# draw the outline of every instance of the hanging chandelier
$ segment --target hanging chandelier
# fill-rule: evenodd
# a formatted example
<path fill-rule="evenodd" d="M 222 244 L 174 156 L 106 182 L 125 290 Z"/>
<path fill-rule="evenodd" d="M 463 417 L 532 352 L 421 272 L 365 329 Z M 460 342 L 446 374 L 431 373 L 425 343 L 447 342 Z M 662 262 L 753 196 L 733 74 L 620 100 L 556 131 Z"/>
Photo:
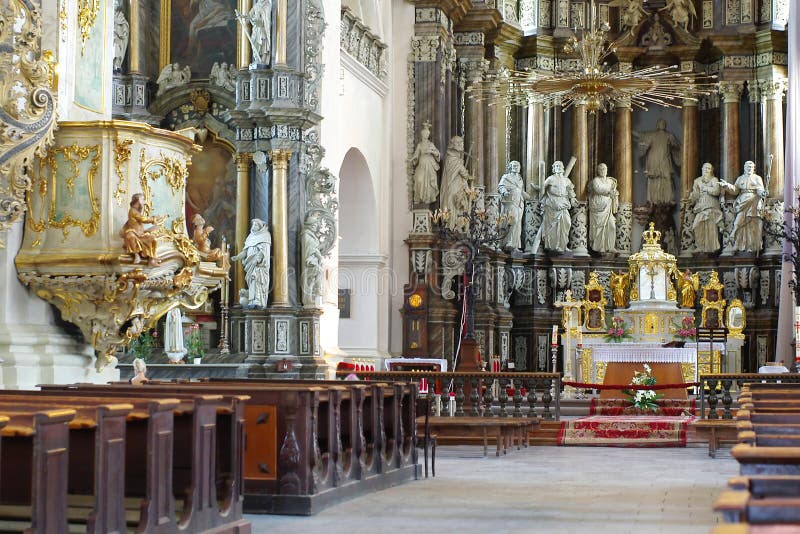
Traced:
<path fill-rule="evenodd" d="M 618 103 L 629 103 L 633 107 L 645 110 L 652 104 L 676 108 L 681 106 L 680 101 L 685 99 L 697 101 L 699 97 L 708 95 L 717 90 L 717 83 L 701 82 L 700 75 L 712 80 L 717 77 L 691 73 L 682 73 L 677 66 L 651 66 L 627 72 L 613 69 L 607 62 L 616 51 L 619 41 L 607 42 L 606 35 L 610 29 L 608 23 L 604 22 L 598 26 L 594 0 L 590 5 L 590 20 L 589 29 L 581 30 L 580 38 L 576 37 L 577 28 L 564 46 L 564 53 L 578 55 L 578 68 L 573 70 L 559 70 L 557 66 L 552 73 L 540 73 L 533 70 L 520 71 L 503 68 L 493 73 L 489 73 L 468 87 L 466 91 L 469 98 L 480 101 L 486 101 L 489 105 L 526 106 L 532 103 L 541 103 L 548 107 L 559 105 L 565 110 L 575 105 L 585 104 L 589 112 L 606 111 Z"/>

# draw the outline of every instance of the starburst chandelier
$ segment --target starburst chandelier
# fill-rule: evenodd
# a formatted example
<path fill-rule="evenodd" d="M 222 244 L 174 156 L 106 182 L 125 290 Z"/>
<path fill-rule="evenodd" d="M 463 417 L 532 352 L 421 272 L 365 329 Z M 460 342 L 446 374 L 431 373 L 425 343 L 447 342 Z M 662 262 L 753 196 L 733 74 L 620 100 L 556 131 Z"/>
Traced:
<path fill-rule="evenodd" d="M 717 83 L 701 82 L 700 73 L 680 73 L 678 66 L 651 66 L 627 72 L 612 69 L 607 60 L 616 52 L 619 40 L 608 44 L 606 35 L 610 28 L 605 22 L 598 26 L 593 0 L 590 5 L 590 20 L 589 29 L 581 30 L 579 39 L 577 26 L 564 47 L 565 54 L 578 54 L 578 68 L 574 70 L 555 70 L 551 73 L 539 73 L 533 70 L 519 71 L 504 68 L 494 73 L 490 73 L 467 88 L 467 94 L 472 99 L 506 107 L 525 106 L 535 102 L 543 103 L 547 108 L 559 105 L 565 110 L 575 105 L 585 104 L 589 112 L 606 111 L 617 103 L 629 103 L 634 107 L 645 110 L 652 104 L 676 108 L 680 107 L 682 99 L 695 100 L 716 91 Z"/>

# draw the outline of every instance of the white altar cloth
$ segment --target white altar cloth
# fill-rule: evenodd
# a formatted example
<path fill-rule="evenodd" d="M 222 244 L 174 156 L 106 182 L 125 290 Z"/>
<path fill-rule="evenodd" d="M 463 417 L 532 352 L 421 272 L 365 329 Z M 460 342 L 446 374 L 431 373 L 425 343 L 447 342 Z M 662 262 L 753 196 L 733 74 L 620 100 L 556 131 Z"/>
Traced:
<path fill-rule="evenodd" d="M 592 359 L 596 362 L 619 362 L 632 363 L 641 362 L 664 363 L 695 363 L 697 356 L 695 348 L 668 348 L 655 344 L 631 343 L 616 343 L 593 347 Z"/>

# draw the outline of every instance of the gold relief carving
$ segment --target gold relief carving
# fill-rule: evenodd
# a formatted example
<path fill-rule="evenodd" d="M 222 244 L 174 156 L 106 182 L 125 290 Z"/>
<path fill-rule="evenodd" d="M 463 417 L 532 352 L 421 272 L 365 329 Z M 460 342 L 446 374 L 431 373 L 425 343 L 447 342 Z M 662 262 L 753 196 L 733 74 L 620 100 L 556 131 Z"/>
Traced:
<path fill-rule="evenodd" d="M 597 384 L 603 384 L 607 368 L 607 362 L 595 362 L 595 375 Z"/>
<path fill-rule="evenodd" d="M 85 45 L 93 26 L 94 26 L 100 7 L 100 0 L 78 0 L 78 23 L 81 35 L 81 53 L 83 54 L 85 50 Z"/>
<path fill-rule="evenodd" d="M 27 171 L 35 157 L 46 155 L 47 149 L 53 142 L 53 133 L 56 127 L 56 99 L 52 90 L 53 70 L 40 51 L 41 15 L 34 3 L 20 0 L 8 0 L 0 12 L 0 68 L 3 75 L 0 79 L 0 232 L 4 232 L 23 216 L 26 210 L 26 195 L 33 184 Z M 5 246 L 5 239 L 0 236 L 0 249 Z"/>
<path fill-rule="evenodd" d="M 724 321 L 724 310 L 726 302 L 723 296 L 723 292 L 724 286 L 720 283 L 717 271 L 711 271 L 709 280 L 702 288 L 702 296 L 700 300 L 700 305 L 702 306 L 701 319 L 701 326 L 704 328 L 722 328 L 725 326 Z"/>
<path fill-rule="evenodd" d="M 593 349 L 589 348 L 583 348 L 581 352 L 581 369 L 582 381 L 585 383 L 592 383 L 591 373 L 591 369 L 593 358 Z"/>
<path fill-rule="evenodd" d="M 43 51 L 42 56 L 43 61 L 45 61 L 48 67 L 48 83 L 51 90 L 55 92 L 57 89 L 58 84 L 57 79 L 57 62 L 55 59 L 54 51 L 48 49 Z"/>
<path fill-rule="evenodd" d="M 206 89 L 196 89 L 191 91 L 189 99 L 198 115 L 203 115 L 207 112 L 211 102 L 211 95 Z"/>
<path fill-rule="evenodd" d="M 659 330 L 658 327 L 658 316 L 654 313 L 647 313 L 644 318 L 644 334 L 657 334 Z"/>
<path fill-rule="evenodd" d="M 62 0 L 61 5 L 60 12 L 59 10 L 60 27 L 62 34 L 62 40 L 66 39 L 66 33 L 68 29 L 68 15 L 66 5 L 67 0 Z"/>
<path fill-rule="evenodd" d="M 114 193 L 114 197 L 118 206 L 122 206 L 127 199 L 128 193 L 128 174 L 127 169 L 123 172 L 123 165 L 130 160 L 131 154 L 130 146 L 134 143 L 134 139 L 124 139 L 114 138 L 114 157 L 115 169 L 118 179 L 117 187 Z"/>
<path fill-rule="evenodd" d="M 681 370 L 684 383 L 689 383 L 695 381 L 695 363 L 689 362 L 680 362 Z"/>
<path fill-rule="evenodd" d="M 175 287 L 180 289 L 184 289 L 190 286 L 193 278 L 193 273 L 191 269 L 185 267 L 173 277 L 173 283 Z"/>
<path fill-rule="evenodd" d="M 149 211 L 152 200 L 152 193 L 149 186 L 148 178 L 155 181 L 163 176 L 175 195 L 185 188 L 186 183 L 188 176 L 188 165 L 190 160 L 177 158 L 166 157 L 162 153 L 158 159 L 147 161 L 145 149 L 142 148 L 140 154 L 140 167 L 139 174 L 140 182 L 145 199 L 145 215 L 149 217 Z"/>

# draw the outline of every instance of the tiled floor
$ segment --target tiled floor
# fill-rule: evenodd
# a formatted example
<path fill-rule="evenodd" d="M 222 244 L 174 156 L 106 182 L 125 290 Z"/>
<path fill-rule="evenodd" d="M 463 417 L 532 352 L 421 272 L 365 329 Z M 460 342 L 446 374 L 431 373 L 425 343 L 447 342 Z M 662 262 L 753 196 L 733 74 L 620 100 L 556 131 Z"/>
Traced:
<path fill-rule="evenodd" d="M 347 534 L 392 532 L 445 533 L 567 533 L 578 532 L 610 534 L 689 533 L 708 533 L 717 520 L 711 509 L 713 501 L 725 487 L 727 479 L 738 474 L 738 466 L 725 449 L 715 459 L 710 459 L 705 448 L 626 449 L 594 447 L 534 447 L 499 458 L 482 458 L 478 447 L 440 447 L 437 453 L 437 477 L 416 481 L 349 501 L 310 517 L 247 515 L 256 533 L 294 533 Z"/>

